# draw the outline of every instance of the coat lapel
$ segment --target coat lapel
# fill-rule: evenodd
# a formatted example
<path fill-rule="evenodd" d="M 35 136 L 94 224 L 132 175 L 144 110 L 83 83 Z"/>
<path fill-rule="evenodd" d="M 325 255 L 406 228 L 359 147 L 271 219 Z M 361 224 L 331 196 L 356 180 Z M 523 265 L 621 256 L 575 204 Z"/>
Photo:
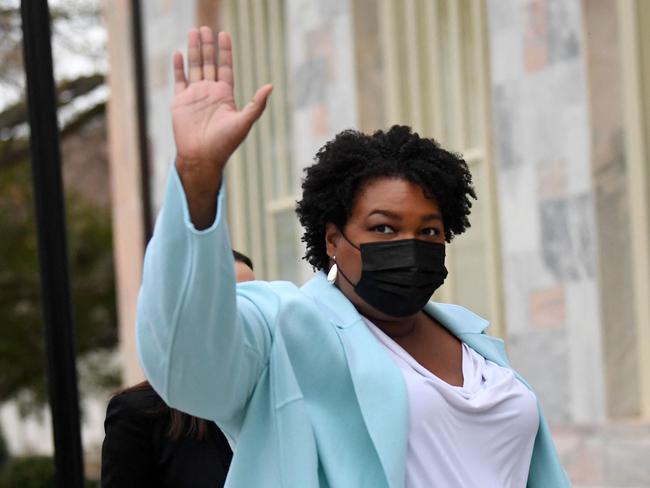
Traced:
<path fill-rule="evenodd" d="M 402 375 L 389 356 L 371 333 L 354 307 L 336 287 L 328 283 L 323 273 L 319 273 L 303 287 L 303 292 L 312 297 L 336 327 L 343 346 L 350 374 L 361 413 L 387 479 L 387 483 L 390 488 L 402 488 L 404 483 L 408 427 L 408 397 Z"/>
<path fill-rule="evenodd" d="M 360 408 L 369 434 L 373 442 L 391 488 L 402 488 L 405 477 L 405 466 L 408 432 L 408 396 L 401 372 L 361 320 L 356 325 L 339 331 Z"/>
<path fill-rule="evenodd" d="M 500 339 L 486 334 L 485 331 L 489 326 L 489 322 L 483 318 L 464 308 L 456 305 L 429 302 L 425 308 L 425 311 L 457 337 L 479 354 L 485 358 L 501 366 L 510 368 L 507 358 L 504 341 Z"/>
<path fill-rule="evenodd" d="M 302 287 L 303 291 L 312 298 L 336 327 L 344 349 L 348 366 L 361 412 L 386 476 L 390 488 L 400 488 L 404 485 L 408 429 L 408 395 L 401 372 L 381 345 L 368 329 L 360 315 L 348 299 L 334 286 L 327 282 L 325 274 L 321 272 Z M 429 302 L 423 310 L 485 358 L 503 366 L 509 367 L 502 340 L 487 335 L 483 332 L 490 324 L 484 319 L 461 306 Z"/>

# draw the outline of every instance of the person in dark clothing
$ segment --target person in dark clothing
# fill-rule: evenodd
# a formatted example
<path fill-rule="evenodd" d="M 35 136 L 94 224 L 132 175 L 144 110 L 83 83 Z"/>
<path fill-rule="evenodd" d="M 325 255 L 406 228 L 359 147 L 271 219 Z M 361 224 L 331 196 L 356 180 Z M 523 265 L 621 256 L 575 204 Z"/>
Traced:
<path fill-rule="evenodd" d="M 192 487 L 220 487 L 224 485 L 232 454 L 229 444 L 223 434 L 213 422 L 196 418 L 169 408 L 147 382 L 143 382 L 114 396 L 108 404 L 105 426 L 106 434 L 102 449 L 101 488 Z M 181 417 L 183 430 L 175 435 L 171 432 L 174 423 L 173 416 Z"/>
<path fill-rule="evenodd" d="M 145 488 L 149 487 L 164 488 L 214 488 L 224 486 L 232 455 L 232 451 L 226 438 L 214 422 L 195 417 L 167 406 L 146 380 L 114 395 L 109 401 L 105 422 L 105 437 L 102 448 L 101 488 Z M 246 256 L 233 250 L 237 280 L 246 281 L 254 279 L 252 261 Z"/>

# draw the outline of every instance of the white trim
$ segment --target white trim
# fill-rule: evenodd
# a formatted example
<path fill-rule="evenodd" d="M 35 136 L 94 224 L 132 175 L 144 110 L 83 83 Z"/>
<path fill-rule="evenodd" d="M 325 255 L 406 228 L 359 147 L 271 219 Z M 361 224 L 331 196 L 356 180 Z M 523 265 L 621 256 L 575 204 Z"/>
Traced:
<path fill-rule="evenodd" d="M 256 266 L 256 275 L 262 279 L 277 279 L 279 274 L 277 258 L 278 250 L 278 231 L 274 213 L 293 209 L 296 200 L 291 195 L 291 156 L 289 150 L 289 113 L 286 84 L 288 79 L 286 61 L 287 51 L 284 33 L 285 4 L 283 0 L 228 0 L 223 2 L 224 26 L 233 36 L 235 63 L 238 75 L 236 79 L 236 97 L 240 106 L 246 103 L 260 86 L 269 82 L 274 82 L 274 90 L 264 115 L 253 127 L 246 140 L 232 157 L 227 174 L 228 182 L 232 189 L 229 217 L 233 234 L 233 244 L 235 248 L 250 255 Z"/>
<path fill-rule="evenodd" d="M 650 96 L 650 82 L 644 88 L 642 75 L 643 63 L 641 52 L 641 33 L 639 23 L 639 5 L 637 0 L 619 0 L 618 4 L 621 40 L 625 131 L 625 146 L 628 166 L 627 181 L 630 199 L 630 224 L 632 236 L 631 244 L 634 264 L 632 293 L 635 299 L 635 315 L 637 327 L 637 336 L 641 411 L 643 418 L 650 418 L 650 325 L 650 217 L 648 195 L 650 190 L 648 170 L 648 156 L 645 138 L 644 124 L 643 103 L 645 96 Z M 650 114 L 644 115 L 650 118 Z"/>
<path fill-rule="evenodd" d="M 298 195 L 289 196 L 268 201 L 266 207 L 266 212 L 269 214 L 275 214 L 283 212 L 294 209 L 296 205 L 296 201 L 300 198 Z"/>

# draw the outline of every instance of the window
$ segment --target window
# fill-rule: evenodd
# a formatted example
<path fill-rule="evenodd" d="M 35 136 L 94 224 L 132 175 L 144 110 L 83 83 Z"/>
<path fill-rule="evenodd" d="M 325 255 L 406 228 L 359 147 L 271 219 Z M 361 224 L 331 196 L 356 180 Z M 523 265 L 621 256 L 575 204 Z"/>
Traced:
<path fill-rule="evenodd" d="M 235 154 L 227 169 L 229 185 L 229 214 L 233 245 L 237 249 L 249 254 L 254 263 L 257 276 L 262 279 L 300 280 L 300 251 L 297 219 L 294 213 L 296 196 L 290 150 L 291 144 L 290 114 L 287 90 L 287 49 L 285 34 L 285 6 L 283 0 L 270 0 L 262 2 L 250 0 L 229 0 L 224 3 L 224 25 L 233 36 L 237 103 L 240 108 L 245 105 L 258 87 L 269 82 L 274 83 L 274 90 L 264 115 L 255 125 L 246 141 Z"/>
<path fill-rule="evenodd" d="M 472 172 L 478 197 L 472 212 L 472 227 L 448 246 L 449 279 L 437 294 L 435 299 L 461 304 L 490 319 L 493 325 L 490 332 L 504 334 L 501 301 L 498 219 L 496 209 L 494 174 L 491 161 L 488 56 L 485 26 L 485 6 L 483 1 L 468 0 L 394 1 L 382 0 L 380 12 L 380 33 L 382 45 L 386 107 L 385 120 L 388 124 L 403 123 L 411 126 L 422 135 L 435 138 L 445 147 L 463 154 Z"/>

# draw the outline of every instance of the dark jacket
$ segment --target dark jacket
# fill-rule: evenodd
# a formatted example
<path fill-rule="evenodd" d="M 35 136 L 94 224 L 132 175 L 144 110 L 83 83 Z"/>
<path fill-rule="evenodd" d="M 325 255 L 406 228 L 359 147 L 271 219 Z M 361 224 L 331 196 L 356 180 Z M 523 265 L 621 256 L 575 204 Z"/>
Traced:
<path fill-rule="evenodd" d="M 184 435 L 175 441 L 169 434 L 170 421 L 169 410 L 152 388 L 125 391 L 113 397 L 108 404 L 105 425 L 105 437 L 102 448 L 101 488 L 155 487 L 170 488 L 175 487 L 212 488 L 223 487 L 232 456 L 232 452 L 224 435 L 213 422 L 208 422 L 208 429 L 200 441 L 193 435 Z"/>

